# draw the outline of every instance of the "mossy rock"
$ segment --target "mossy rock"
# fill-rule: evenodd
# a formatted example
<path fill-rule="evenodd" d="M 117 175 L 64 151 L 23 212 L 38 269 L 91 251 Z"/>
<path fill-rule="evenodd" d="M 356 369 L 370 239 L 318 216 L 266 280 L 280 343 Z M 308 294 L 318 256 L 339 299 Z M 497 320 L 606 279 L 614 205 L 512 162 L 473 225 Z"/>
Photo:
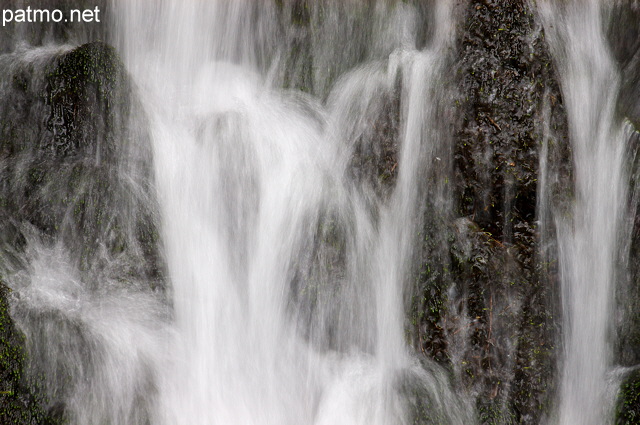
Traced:
<path fill-rule="evenodd" d="M 56 155 L 61 156 L 84 153 L 103 161 L 113 157 L 115 149 L 114 144 L 122 129 L 122 119 L 127 117 L 127 108 L 130 102 L 124 68 L 114 48 L 104 43 L 95 42 L 83 45 L 65 54 L 57 60 L 56 65 L 47 77 L 46 100 L 50 108 L 50 115 L 47 121 L 47 129 L 51 132 L 53 137 L 44 147 L 53 151 Z"/>
<path fill-rule="evenodd" d="M 9 307 L 7 298 L 10 294 L 10 290 L 0 280 L 0 423 L 10 425 L 49 425 L 57 422 L 43 409 L 43 400 L 39 400 L 36 396 L 37 392 L 28 382 L 24 375 L 24 370 L 26 363 L 25 343 L 23 334 L 16 328 L 9 314 Z"/>
<path fill-rule="evenodd" d="M 117 53 L 113 47 L 101 42 L 93 42 L 68 50 L 52 51 L 50 56 L 36 62 L 15 53 L 6 64 L 10 84 L 3 85 L 3 95 L 10 100 L 0 105 L 0 160 L 1 164 L 0 207 L 17 223 L 28 223 L 49 239 L 61 239 L 76 258 L 81 270 L 87 270 L 94 266 L 97 254 L 105 245 L 111 256 L 126 255 L 139 258 L 134 273 L 152 277 L 155 282 L 160 275 L 157 222 L 152 185 L 152 156 L 149 134 L 131 124 L 144 128 L 144 114 L 134 95 L 135 90 Z M 134 175 L 124 176 L 122 169 L 135 169 Z M 132 192 L 139 196 L 132 200 Z"/>
<path fill-rule="evenodd" d="M 624 2 L 610 2 L 608 11 L 610 16 L 607 34 L 611 52 L 618 64 L 621 72 L 621 88 L 618 101 L 618 113 L 627 118 L 634 124 L 636 128 L 640 128 L 640 103 L 638 99 L 640 95 L 640 8 L 638 2 Z"/>
<path fill-rule="evenodd" d="M 454 200 L 451 217 L 429 213 L 423 233 L 423 267 L 418 278 L 418 305 L 411 311 L 417 322 L 421 353 L 446 364 L 455 360 L 461 363 L 449 364 L 467 391 L 475 396 L 481 424 L 511 423 L 537 424 L 545 414 L 552 398 L 555 366 L 553 299 L 556 295 L 553 270 L 541 267 L 538 255 L 537 203 L 538 169 L 543 137 L 541 124 L 548 110 L 554 132 L 550 156 L 561 158 L 548 167 L 564 172 L 558 182 L 570 182 L 566 115 L 563 108 L 561 92 L 541 26 L 536 20 L 529 1 L 473 0 L 468 3 L 458 33 L 459 59 L 454 68 L 459 90 L 454 102 L 459 119 L 454 128 L 453 169 Z"/>
<path fill-rule="evenodd" d="M 617 399 L 615 425 L 635 425 L 640 423 L 640 371 L 635 370 L 624 380 L 620 388 Z"/>
<path fill-rule="evenodd" d="M 68 251 L 72 264 L 88 279 L 95 279 L 115 258 L 119 263 L 116 279 L 161 285 L 157 219 L 152 177 L 152 159 L 149 135 L 130 124 L 135 113 L 135 123 L 145 128 L 142 110 L 136 102 L 128 76 L 114 48 L 104 43 L 94 42 L 71 49 L 48 50 L 34 61 L 33 55 L 17 53 L 0 59 L 0 68 L 7 71 L 0 79 L 0 89 L 5 100 L 0 106 L 0 250 L 2 254 L 0 273 L 5 269 L 20 270 L 25 268 L 23 251 L 27 243 L 26 233 L 44 243 L 60 243 Z M 32 376 L 25 373 L 24 337 L 9 318 L 8 303 L 12 293 L 0 286 L 0 332 L 1 340 L 0 389 L 0 424 L 48 424 L 63 419 L 65 409 L 58 404 L 49 412 L 40 407 L 48 405 L 40 396 Z M 124 174 L 122 169 L 134 169 L 133 175 Z M 137 190 L 132 190 L 131 181 Z"/>

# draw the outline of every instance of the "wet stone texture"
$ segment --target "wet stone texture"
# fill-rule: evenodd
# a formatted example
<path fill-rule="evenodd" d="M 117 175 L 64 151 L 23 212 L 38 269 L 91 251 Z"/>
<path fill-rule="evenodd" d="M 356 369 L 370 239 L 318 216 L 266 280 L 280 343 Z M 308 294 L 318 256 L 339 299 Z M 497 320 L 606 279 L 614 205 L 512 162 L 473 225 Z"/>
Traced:
<path fill-rule="evenodd" d="M 621 85 L 617 111 L 619 119 L 628 121 L 630 133 L 628 157 L 629 161 L 629 206 L 631 219 L 621 233 L 623 238 L 628 238 L 622 248 L 621 257 L 627 260 L 620 264 L 619 270 L 627 270 L 626 275 L 618 276 L 618 286 L 616 294 L 616 306 L 617 310 L 614 355 L 614 363 L 631 368 L 623 378 L 617 400 L 615 425 L 634 425 L 640 422 L 640 375 L 637 368 L 640 363 L 640 192 L 640 106 L 640 96 L 640 2 L 635 1 L 613 3 L 610 12 L 610 21 L 607 33 L 612 53 L 621 71 Z"/>
<path fill-rule="evenodd" d="M 79 259 L 81 269 L 87 270 L 95 266 L 96 253 L 104 244 L 113 256 L 126 251 L 133 257 L 141 256 L 139 264 L 148 268 L 130 271 L 156 278 L 158 270 L 157 235 L 154 213 L 154 201 L 151 178 L 150 146 L 148 136 L 139 129 L 129 125 L 131 115 L 137 112 L 131 88 L 115 49 L 98 41 L 34 62 L 14 54 L 4 58 L 11 62 L 12 75 L 6 77 L 2 87 L 4 96 L 14 101 L 4 103 L 0 111 L 0 157 L 3 179 L 0 188 L 0 204 L 15 221 L 29 224 L 46 237 L 62 239 Z M 132 217 L 137 218 L 135 229 L 128 229 Z"/>
<path fill-rule="evenodd" d="M 557 292 L 555 265 L 538 255 L 542 235 L 537 216 L 541 155 L 547 163 L 545 172 L 553 177 L 564 176 L 550 186 L 547 202 L 557 203 L 558 194 L 569 187 L 570 168 L 566 118 L 562 105 L 562 97 L 541 27 L 527 1 L 471 0 L 458 30 L 459 59 L 456 68 L 459 90 L 455 105 L 459 119 L 455 129 L 453 217 L 442 216 L 427 220 L 422 268 L 418 280 L 423 296 L 413 304 L 414 324 L 418 326 L 419 350 L 450 368 L 468 393 L 476 398 L 480 424 L 512 423 L 535 424 L 549 412 L 554 389 L 555 345 L 554 315 Z"/>
<path fill-rule="evenodd" d="M 2 281 L 0 281 L 0 423 L 5 424 L 52 425 L 56 423 L 50 414 L 41 407 L 45 401 L 38 397 L 37 385 L 33 379 L 27 379 L 25 375 L 26 361 L 25 344 L 24 337 L 20 331 L 16 329 L 9 315 L 9 306 L 7 300 L 10 291 Z"/>
<path fill-rule="evenodd" d="M 112 163 L 117 137 L 122 135 L 123 122 L 116 122 L 126 116 L 129 99 L 127 91 L 122 85 L 124 81 L 123 69 L 113 48 L 103 43 L 92 43 L 81 46 L 62 56 L 57 62 L 55 67 L 46 77 L 46 102 L 50 110 L 46 128 L 51 136 L 46 139 L 41 148 L 49 151 L 56 156 L 82 155 L 96 158 L 97 163 L 106 160 Z M 95 136 L 106 136 L 107 140 L 101 141 Z"/>
<path fill-rule="evenodd" d="M 0 389 L 0 423 L 48 423 L 49 419 L 39 408 L 48 403 L 35 397 L 35 384 L 27 382 L 22 372 L 25 356 L 23 336 L 10 319 L 7 302 L 13 294 L 1 283 L 2 275 L 25 268 L 23 251 L 29 240 L 35 238 L 45 244 L 62 243 L 85 279 L 93 279 L 100 274 L 117 273 L 117 278 L 125 282 L 140 280 L 162 288 L 161 265 L 158 244 L 157 217 L 153 187 L 148 134 L 129 125 L 132 114 L 138 114 L 132 88 L 119 58 L 114 49 L 105 43 L 95 42 L 72 49 L 44 50 L 36 58 L 20 52 L 0 56 L 0 63 L 6 74 L 0 77 L 0 92 L 4 100 L 0 108 L 0 245 L 4 261 L 0 266 L 0 349 L 3 353 L 2 384 L 8 386 Z M 117 272 L 109 268 L 118 263 Z M 63 416 L 59 411 L 48 416 Z"/>

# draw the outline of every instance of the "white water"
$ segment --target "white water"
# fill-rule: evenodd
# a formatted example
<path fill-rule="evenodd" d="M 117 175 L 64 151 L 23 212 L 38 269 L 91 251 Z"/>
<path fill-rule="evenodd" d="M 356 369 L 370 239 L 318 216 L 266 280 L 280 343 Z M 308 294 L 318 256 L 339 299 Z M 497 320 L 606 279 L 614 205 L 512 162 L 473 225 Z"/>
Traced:
<path fill-rule="evenodd" d="M 282 13 L 273 3 L 249 1 L 132 1 L 112 3 L 119 49 L 149 118 L 133 125 L 150 126 L 157 193 L 142 193 L 134 169 L 122 169 L 123 192 L 141 199 L 159 197 L 161 221 L 161 242 L 168 265 L 168 299 L 149 289 L 150 284 L 126 277 L 127 259 L 107 256 L 96 270 L 82 270 L 64 242 L 28 235 L 26 252 L 19 259 L 28 266 L 6 277 L 17 298 L 14 315 L 26 335 L 37 373 L 44 373 L 47 396 L 63 403 L 71 424 L 411 424 L 416 394 L 426 402 L 431 419 L 450 424 L 470 424 L 476 421 L 471 402 L 453 392 L 449 375 L 435 365 L 419 365 L 407 346 L 405 332 L 405 293 L 414 259 L 427 178 L 436 154 L 449 139 L 433 125 L 450 95 L 444 83 L 456 25 L 452 1 L 435 1 L 428 47 L 418 49 L 419 15 L 413 7 L 399 2 L 357 2 L 319 1 L 310 6 L 308 24 L 290 25 L 292 3 L 285 1 Z M 627 193 L 624 161 L 626 134 L 613 117 L 620 78 L 603 36 L 603 16 L 599 2 L 544 1 L 538 4 L 559 69 L 570 125 L 576 196 L 569 217 L 556 215 L 562 277 L 563 337 L 556 422 L 563 425 L 601 425 L 613 416 L 606 383 L 613 368 L 610 335 L 617 249 Z M 393 165 L 395 180 L 380 192 L 371 180 L 353 178 L 350 160 L 377 143 L 376 122 L 397 94 L 400 103 L 397 164 Z M 309 79 L 288 77 L 292 47 L 301 41 L 314 55 Z M 36 50 L 10 58 L 40 67 L 66 47 Z M 288 80 L 309 83 L 304 91 L 283 88 Z"/>
<path fill-rule="evenodd" d="M 453 37 L 452 3 L 442 1 L 436 5 L 435 37 L 425 51 L 416 50 L 416 13 L 409 5 L 376 3 L 366 61 L 353 68 L 353 57 L 339 65 L 347 70 L 333 83 L 320 72 L 314 76 L 319 85 L 333 86 L 327 101 L 279 88 L 288 45 L 278 40 L 277 8 L 269 4 L 239 1 L 186 2 L 165 0 L 120 2 L 117 6 L 125 61 L 139 90 L 151 123 L 157 184 L 162 216 L 162 241 L 166 251 L 174 317 L 172 338 L 165 341 L 170 360 L 156 371 L 158 394 L 150 413 L 152 424 L 407 424 L 411 420 L 406 397 L 401 390 L 404 375 L 434 399 L 432 412 L 449 423 L 468 424 L 472 410 L 451 393 L 442 372 L 426 373 L 409 355 L 404 336 L 404 287 L 408 280 L 422 202 L 419 180 L 425 174 L 440 136 L 428 126 L 435 116 L 437 100 L 446 95 L 438 84 Z M 383 106 L 379 96 L 392 94 L 398 77 L 402 80 L 397 182 L 388 200 L 350 182 L 348 167 L 356 143 L 364 137 Z M 336 226 L 344 232 L 343 263 L 319 264 L 309 247 L 325 226 Z M 310 6 L 313 26 L 322 34 L 330 37 L 343 6 L 326 1 L 323 21 L 316 17 L 320 10 Z M 315 291 L 310 331 L 298 318 L 310 313 L 292 300 L 292 280 L 305 291 Z M 328 51 L 312 43 L 315 57 L 339 60 L 337 43 Z M 354 3 L 346 6 L 351 13 L 365 13 L 365 6 Z M 308 262 L 316 272 L 301 271 Z"/>
<path fill-rule="evenodd" d="M 173 293 L 176 338 L 171 344 L 172 364 L 160 372 L 158 407 L 153 420 L 167 424 L 378 424 L 407 423 L 409 416 L 398 388 L 398 373 L 417 368 L 409 356 L 404 339 L 403 287 L 408 273 L 416 225 L 420 164 L 428 161 L 434 135 L 428 133 L 429 93 L 440 71 L 442 52 L 451 41 L 451 6 L 438 5 L 439 36 L 429 51 L 416 52 L 409 7 L 378 5 L 375 16 L 393 29 L 387 34 L 373 34 L 374 40 L 391 47 L 388 56 L 376 57 L 340 78 L 326 108 L 312 97 L 283 92 L 277 88 L 278 54 L 271 61 L 266 74 L 257 67 L 262 42 L 275 34 L 275 8 L 240 2 L 169 2 L 133 3 L 122 11 L 130 20 L 124 25 L 124 40 L 134 40 L 125 52 L 126 61 L 142 91 L 152 121 L 157 181 L 163 216 L 163 234 Z M 370 125 L 367 114 L 381 92 L 391 92 L 399 71 L 403 71 L 401 154 L 397 186 L 388 203 L 375 205 L 380 217 L 376 224 L 358 188 L 349 188 L 346 171 L 354 140 L 363 130 L 351 127 L 355 123 Z M 320 293 L 335 293 L 317 307 L 318 316 L 339 315 L 334 331 L 346 351 L 335 351 L 304 339 L 289 305 L 292 274 L 317 226 L 323 209 L 333 211 L 347 233 L 344 277 L 338 280 L 300 283 L 319 286 Z M 155 11 L 150 43 L 139 43 L 138 30 Z M 276 44 L 265 49 L 288 48 Z"/>
<path fill-rule="evenodd" d="M 619 244 L 622 240 L 620 232 L 625 212 L 628 182 L 625 169 L 626 135 L 620 122 L 615 121 L 614 113 L 620 84 L 619 71 L 612 57 L 604 33 L 604 9 L 601 1 L 548 1 L 538 2 L 550 45 L 557 64 L 568 117 L 574 169 L 575 195 L 570 217 L 557 217 L 560 265 L 561 269 L 563 322 L 563 354 L 560 365 L 561 374 L 557 423 L 564 425 L 601 425 L 609 422 L 612 415 L 607 388 L 608 375 L 612 369 L 611 337 L 613 310 L 613 296 L 616 284 L 615 271 Z"/>

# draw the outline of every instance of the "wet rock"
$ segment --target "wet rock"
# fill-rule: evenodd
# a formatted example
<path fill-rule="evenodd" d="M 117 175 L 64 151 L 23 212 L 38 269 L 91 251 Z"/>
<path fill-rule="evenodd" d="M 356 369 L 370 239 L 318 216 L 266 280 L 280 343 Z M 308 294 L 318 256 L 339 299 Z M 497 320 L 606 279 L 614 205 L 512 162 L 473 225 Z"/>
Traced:
<path fill-rule="evenodd" d="M 399 85 L 392 91 L 388 92 L 381 103 L 377 116 L 371 124 L 369 131 L 365 132 L 355 143 L 355 149 L 349 167 L 350 177 L 360 186 L 369 187 L 376 197 L 386 197 L 394 187 L 398 171 L 398 142 L 400 127 L 400 90 Z"/>
<path fill-rule="evenodd" d="M 0 422 L 4 424 L 13 424 L 46 425 L 55 423 L 51 418 L 42 408 L 43 400 L 37 397 L 32 384 L 25 375 L 26 359 L 24 335 L 16 328 L 9 315 L 9 306 L 7 300 L 11 290 L 0 280 Z"/>
<path fill-rule="evenodd" d="M 640 265 L 638 261 L 640 254 L 640 179 L 640 132 L 640 101 L 640 16 L 640 3 L 633 1 L 612 3 L 608 35 L 613 54 L 621 70 L 621 86 L 618 102 L 619 119 L 627 119 L 630 136 L 628 143 L 629 173 L 629 195 L 628 206 L 631 218 L 630 222 L 624 224 L 625 229 L 620 233 L 624 242 L 622 255 L 625 259 L 619 267 L 618 286 L 616 293 L 617 314 L 616 319 L 615 362 L 624 366 L 634 366 L 640 363 L 640 284 Z"/>
<path fill-rule="evenodd" d="M 628 204 L 629 212 L 629 220 L 623 224 L 624 228 L 621 234 L 621 253 L 623 260 L 619 263 L 618 286 L 616 290 L 615 344 L 614 349 L 615 362 L 623 366 L 631 367 L 640 364 L 640 284 L 640 264 L 638 260 L 640 256 L 640 157 L 640 133 L 634 131 L 630 138 L 630 157 L 632 161 L 630 167 L 629 185 L 630 189 Z"/>
<path fill-rule="evenodd" d="M 141 281 L 162 287 L 162 261 L 159 254 L 157 210 L 153 185 L 149 136 L 141 130 L 144 117 L 134 95 L 134 89 L 115 50 L 107 44 L 95 42 L 72 49 L 66 47 L 20 50 L 0 57 L 0 92 L 3 98 L 0 110 L 0 246 L 2 253 L 0 276 L 22 270 L 25 266 L 25 249 L 34 239 L 45 245 L 62 244 L 85 279 L 98 282 L 104 276 L 124 282 Z M 0 333 L 4 338 L 1 342 L 10 362 L 3 365 L 2 381 L 12 388 L 0 389 L 0 403 L 4 403 L 2 423 L 45 423 L 64 416 L 62 406 L 45 415 L 41 409 L 47 402 L 36 397 L 33 383 L 26 381 L 24 339 L 13 324 L 7 309 L 10 292 L 5 288 L 0 293 Z"/>
<path fill-rule="evenodd" d="M 636 128 L 640 128 L 640 79 L 640 3 L 636 1 L 628 1 L 626 2 L 612 2 L 609 16 L 608 36 L 613 55 L 621 69 L 622 87 L 618 104 L 618 111 L 622 116 L 626 117 L 634 124 Z"/>
<path fill-rule="evenodd" d="M 105 250 L 112 256 L 127 254 L 139 258 L 136 274 L 158 276 L 160 270 L 157 243 L 157 222 L 151 168 L 151 153 L 148 135 L 130 123 L 145 121 L 133 95 L 133 89 L 116 52 L 111 46 L 96 41 L 71 50 L 41 51 L 37 60 L 30 59 L 27 52 L 3 56 L 8 73 L 2 86 L 4 95 L 14 102 L 4 102 L 0 110 L 0 160 L 2 164 L 2 185 L 0 189 L 0 205 L 14 220 L 32 225 L 46 238 L 63 240 L 77 256 L 81 269 L 91 269 Z"/>
<path fill-rule="evenodd" d="M 97 42 L 81 46 L 61 56 L 50 73 L 46 76 L 46 102 L 50 110 L 46 125 L 51 137 L 44 141 L 42 148 L 59 157 L 79 155 L 94 158 L 97 164 L 106 161 L 114 162 L 115 145 L 123 134 L 128 116 L 129 92 L 123 67 L 115 50 L 107 44 Z"/>
<path fill-rule="evenodd" d="M 555 352 L 554 299 L 558 288 L 553 268 L 539 257 L 541 236 L 537 214 L 541 156 L 546 164 L 544 172 L 557 179 L 552 181 L 547 203 L 557 202 L 560 193 L 565 199 L 570 180 L 570 162 L 566 118 L 562 105 L 562 97 L 541 26 L 536 20 L 529 3 L 524 1 L 470 0 L 458 33 L 460 58 L 455 68 L 460 89 L 455 104 L 459 120 L 455 127 L 453 216 L 427 220 L 422 271 L 418 279 L 423 301 L 416 310 L 423 313 L 418 319 L 420 351 L 446 365 L 462 381 L 468 392 L 476 397 L 480 423 L 538 423 L 549 409 L 554 386 Z"/>
<path fill-rule="evenodd" d="M 484 423 L 495 423 L 497 416 L 512 416 L 519 423 L 537 423 L 549 405 L 554 367 L 552 303 L 554 292 L 547 275 L 537 261 L 539 235 L 536 231 L 536 214 L 540 158 L 545 132 L 539 125 L 551 116 L 556 117 L 555 134 L 567 152 L 566 123 L 561 94 L 541 28 L 527 2 L 471 1 L 461 37 L 462 58 L 458 68 L 462 86 L 458 104 L 463 117 L 457 133 L 455 160 L 458 212 L 477 224 L 479 230 L 471 233 L 471 255 L 463 256 L 458 260 L 460 276 L 467 286 L 467 313 L 474 323 L 470 346 L 464 356 L 473 376 L 467 381 L 481 393 L 478 403 L 480 411 L 486 413 Z"/>
<path fill-rule="evenodd" d="M 616 410 L 615 425 L 632 425 L 640 422 L 640 372 L 637 369 L 628 375 L 622 382 L 618 396 L 616 406 Z"/>

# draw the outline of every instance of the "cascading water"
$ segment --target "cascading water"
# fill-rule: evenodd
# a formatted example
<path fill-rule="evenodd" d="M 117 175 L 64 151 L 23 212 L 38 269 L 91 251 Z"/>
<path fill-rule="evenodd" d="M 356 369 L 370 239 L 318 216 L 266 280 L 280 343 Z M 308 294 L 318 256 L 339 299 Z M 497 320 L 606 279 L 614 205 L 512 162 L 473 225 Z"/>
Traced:
<path fill-rule="evenodd" d="M 474 410 L 452 391 L 444 372 L 435 366 L 424 368 L 412 357 L 405 341 L 404 295 L 412 270 L 412 254 L 420 227 L 424 194 L 420 181 L 427 177 L 438 144 L 447 141 L 431 125 L 447 92 L 439 85 L 453 40 L 453 6 L 446 1 L 433 4 L 433 36 L 427 47 L 418 49 L 418 16 L 416 8 L 396 2 L 344 5 L 332 1 L 311 6 L 222 1 L 196 2 L 162 1 L 111 4 L 125 64 L 137 86 L 145 117 L 133 118 L 132 127 L 149 125 L 161 222 L 160 235 L 166 261 L 170 312 L 165 318 L 162 298 L 125 288 L 119 282 L 95 284 L 97 271 L 79 271 L 63 245 L 28 241 L 28 271 L 10 282 L 20 293 L 18 320 L 36 342 L 32 351 L 53 352 L 58 370 L 42 370 L 49 378 L 50 397 L 60 399 L 71 423 L 246 424 L 410 424 L 416 392 L 429 398 L 431 415 L 452 424 L 470 423 Z M 325 88 L 326 104 L 314 95 L 284 91 L 281 86 L 298 77 L 287 74 L 289 44 L 302 28 L 280 29 L 289 9 L 296 10 L 309 27 L 329 37 L 346 9 L 360 20 L 373 19 L 373 28 L 361 27 L 359 56 L 345 55 L 337 43 L 328 47 L 307 39 L 319 62 L 331 63 L 340 79 L 313 70 L 310 84 Z M 396 164 L 390 172 L 398 175 L 385 194 L 353 183 L 350 168 L 355 149 L 369 149 L 370 126 L 385 106 L 380 95 L 399 98 Z M 37 337 L 45 308 L 53 310 L 61 326 L 72 328 L 58 341 Z M 136 169 L 120 176 L 127 183 Z M 333 261 L 320 261 L 323 255 L 335 256 Z"/>
<path fill-rule="evenodd" d="M 568 117 L 571 145 L 573 154 L 575 195 L 570 217 L 556 216 L 562 287 L 563 332 L 558 423 L 565 425 L 609 423 L 612 407 L 607 385 L 612 368 L 613 297 L 616 286 L 616 269 L 620 246 L 624 238 L 621 234 L 626 212 L 627 192 L 626 159 L 628 135 L 615 113 L 620 81 L 619 71 L 608 46 L 604 31 L 605 8 L 601 2 L 593 0 L 586 2 L 540 2 L 539 9 L 558 65 Z"/>
<path fill-rule="evenodd" d="M 124 53 L 131 71 L 149 100 L 158 184 L 164 222 L 164 239 L 173 294 L 178 351 L 171 365 L 160 374 L 160 397 L 156 420 L 161 423 L 254 424 L 406 423 L 409 419 L 398 387 L 399 373 L 417 373 L 404 343 L 403 288 L 408 276 L 419 198 L 417 181 L 438 137 L 426 131 L 430 113 L 429 89 L 434 90 L 445 49 L 451 42 L 451 6 L 437 5 L 438 35 L 429 50 L 417 52 L 412 8 L 379 4 L 353 7 L 398 31 L 371 35 L 370 44 L 386 48 L 365 54 L 369 59 L 341 77 L 329 97 L 329 109 L 323 108 L 313 97 L 288 94 L 277 89 L 282 46 L 260 44 L 276 38 L 276 7 L 239 2 L 184 3 L 167 1 L 160 4 L 134 3 L 123 11 L 125 43 L 134 39 L 141 24 L 135 17 L 149 17 L 156 8 L 160 11 L 152 28 L 160 29 L 147 44 L 136 42 Z M 371 207 L 362 198 L 361 188 L 344 186 L 355 139 L 340 126 L 346 120 L 363 123 L 379 92 L 390 92 L 401 78 L 402 123 L 398 179 L 390 200 L 376 199 Z M 316 301 L 314 316 L 325 318 L 329 309 L 339 316 L 330 336 L 339 341 L 338 351 L 312 340 L 327 341 L 327 335 L 315 334 L 307 342 L 291 317 L 300 306 L 290 305 L 292 271 L 309 253 L 304 250 L 319 226 L 339 226 L 346 234 L 343 277 L 334 282 L 299 279 L 300 291 L 318 291 L 325 299 Z M 306 11 L 313 26 L 322 7 L 329 10 L 324 25 L 331 29 L 333 2 Z M 463 424 L 464 412 L 442 413 Z M 271 61 L 265 75 L 260 67 L 260 61 Z M 318 216 L 325 209 L 333 223 Z"/>
<path fill-rule="evenodd" d="M 106 26 L 11 24 L 0 33 L 0 83 L 0 377 L 7 377 L 5 299 L 28 352 L 27 376 L 0 380 L 0 423 L 9 399 L 38 404 L 49 419 L 75 425 L 286 424 L 526 424 L 597 425 L 613 422 L 613 397 L 621 376 L 634 368 L 619 368 L 613 351 L 615 304 L 632 238 L 626 235 L 638 189 L 630 190 L 629 124 L 623 125 L 618 94 L 625 81 L 605 39 L 608 9 L 602 1 L 403 1 L 97 0 Z M 563 93 L 557 87 L 543 42 L 547 36 Z M 562 318 L 553 319 L 553 296 L 561 298 Z M 564 108 L 569 132 L 563 140 L 562 117 L 551 116 Z M 554 293 L 556 259 L 561 289 Z M 557 329 L 558 351 L 550 346 Z"/>

